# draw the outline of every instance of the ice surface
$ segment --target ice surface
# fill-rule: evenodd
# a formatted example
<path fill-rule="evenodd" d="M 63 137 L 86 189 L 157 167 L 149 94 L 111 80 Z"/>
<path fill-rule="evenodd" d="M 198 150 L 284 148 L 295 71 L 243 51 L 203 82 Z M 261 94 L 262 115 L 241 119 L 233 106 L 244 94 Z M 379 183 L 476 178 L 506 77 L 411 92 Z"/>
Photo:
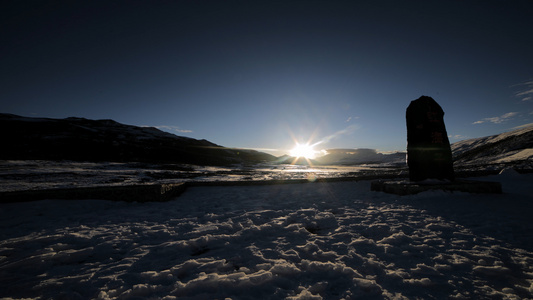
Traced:
<path fill-rule="evenodd" d="M 273 299 L 409 299 L 426 297 L 468 299 L 475 298 L 516 299 L 533 297 L 533 200 L 531 185 L 533 174 L 503 174 L 482 179 L 502 182 L 504 194 L 486 195 L 432 191 L 404 197 L 370 191 L 370 181 L 358 181 L 258 186 L 193 187 L 174 200 L 163 203 L 132 203 L 97 200 L 51 200 L 0 205 L 0 297 L 58 299 L 225 299 L 258 299 L 268 295 Z"/>
<path fill-rule="evenodd" d="M 151 183 L 166 184 L 184 182 L 249 181 L 305 179 L 312 181 L 318 178 L 341 178 L 373 174 L 400 173 L 401 169 L 397 167 L 384 167 L 380 165 L 345 166 L 301 166 L 286 164 L 221 167 L 171 164 L 164 165 L 139 163 L 87 162 L 28 160 L 30 161 L 0 160 L 0 192 L 9 191 L 100 186 L 129 185 Z"/>

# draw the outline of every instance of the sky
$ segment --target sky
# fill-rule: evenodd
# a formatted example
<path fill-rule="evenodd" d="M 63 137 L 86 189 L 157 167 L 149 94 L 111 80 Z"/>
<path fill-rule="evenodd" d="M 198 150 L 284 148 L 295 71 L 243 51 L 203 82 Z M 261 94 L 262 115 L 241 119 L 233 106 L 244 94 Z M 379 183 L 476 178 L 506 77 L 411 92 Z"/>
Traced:
<path fill-rule="evenodd" d="M 316 144 L 315 150 L 338 148 L 370 148 L 382 151 L 406 151 L 405 111 L 410 102 L 424 95 L 432 97 L 444 108 L 446 126 L 451 142 L 501 133 L 533 122 L 533 0 L 493 1 L 448 0 L 444 1 L 159 1 L 8 1 L 0 3 L 0 112 L 30 117 L 108 119 L 131 125 L 152 126 L 177 135 L 207 140 L 226 147 L 250 148 L 278 155 L 287 153 L 298 143 Z"/>

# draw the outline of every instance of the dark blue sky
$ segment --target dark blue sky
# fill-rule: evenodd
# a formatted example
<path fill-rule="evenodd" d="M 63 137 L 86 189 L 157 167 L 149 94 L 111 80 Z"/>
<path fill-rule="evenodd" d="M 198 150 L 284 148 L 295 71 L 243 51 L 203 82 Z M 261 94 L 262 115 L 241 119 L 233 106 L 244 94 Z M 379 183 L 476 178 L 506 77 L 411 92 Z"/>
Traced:
<path fill-rule="evenodd" d="M 152 126 L 180 135 L 209 140 L 223 146 L 278 150 L 277 155 L 292 148 L 295 142 L 322 142 L 315 148 L 374 148 L 384 151 L 406 149 L 405 110 L 411 101 L 424 94 L 432 97 L 443 106 L 450 141 L 496 134 L 533 121 L 533 0 L 497 1 L 368 1 L 3 1 L 0 5 L 0 69 L 0 112 L 39 117 L 63 118 L 72 116 L 96 119 L 112 119 L 126 124 Z"/>

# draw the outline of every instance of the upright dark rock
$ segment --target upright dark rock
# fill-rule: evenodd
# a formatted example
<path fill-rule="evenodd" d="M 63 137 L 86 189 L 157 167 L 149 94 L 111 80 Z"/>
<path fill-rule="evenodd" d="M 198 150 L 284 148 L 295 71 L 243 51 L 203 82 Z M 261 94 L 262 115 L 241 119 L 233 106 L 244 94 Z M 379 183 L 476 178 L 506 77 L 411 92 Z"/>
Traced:
<path fill-rule="evenodd" d="M 407 160 L 409 168 L 409 176 L 411 181 L 421 181 L 427 179 L 454 180 L 454 176 L 452 154 L 443 118 L 444 112 L 438 103 L 430 97 L 423 96 L 418 99 L 411 102 L 406 112 L 407 134 Z"/>

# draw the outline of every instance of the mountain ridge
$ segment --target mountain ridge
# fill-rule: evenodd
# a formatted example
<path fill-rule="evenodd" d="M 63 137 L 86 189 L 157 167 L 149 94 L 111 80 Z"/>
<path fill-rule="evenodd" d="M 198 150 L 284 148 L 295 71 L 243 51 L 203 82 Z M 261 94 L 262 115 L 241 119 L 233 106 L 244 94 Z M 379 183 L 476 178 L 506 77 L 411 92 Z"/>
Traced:
<path fill-rule="evenodd" d="M 381 164 L 385 163 L 398 165 L 399 164 L 405 164 L 405 158 L 406 152 L 398 152 L 390 154 L 383 154 L 374 149 L 362 148 L 346 149 L 342 148 L 326 149 L 327 154 L 321 157 L 316 158 L 316 161 L 322 164 L 335 164 L 346 165 L 369 164 Z"/>
<path fill-rule="evenodd" d="M 455 164 L 462 165 L 476 165 L 487 164 L 510 163 L 525 163 L 530 162 L 533 158 L 533 123 L 527 126 L 499 134 L 476 138 L 463 140 L 452 144 L 451 146 Z"/>
<path fill-rule="evenodd" d="M 4 141 L 4 145 L 0 150 L 0 159 L 35 159 L 56 160 L 117 161 L 121 162 L 130 161 L 180 163 L 214 165 L 222 165 L 244 163 L 254 163 L 272 160 L 276 158 L 269 154 L 247 149 L 229 149 L 208 141 L 175 135 L 171 133 L 164 132 L 154 127 L 142 127 L 123 124 L 110 119 L 96 120 L 74 117 L 62 119 L 24 117 L 11 114 L 0 114 L 0 132 Z"/>
<path fill-rule="evenodd" d="M 208 141 L 185 137 L 162 131 L 154 127 L 142 127 L 123 124 L 110 119 L 94 120 L 76 117 L 70 117 L 63 119 L 23 117 L 17 115 L 0 113 L 0 133 L 3 138 L 3 147 L 0 147 L 0 159 L 28 159 L 94 161 L 113 161 L 124 162 L 129 161 L 210 165 L 251 164 L 267 162 L 281 164 L 344 165 L 377 164 L 385 164 L 393 166 L 405 166 L 406 152 L 398 152 L 390 154 L 379 153 L 376 149 L 359 148 L 349 149 L 327 149 L 328 154 L 309 161 L 302 158 L 298 159 L 287 155 L 278 157 L 254 150 L 227 148 Z M 533 124 L 507 132 L 489 136 L 464 140 L 451 144 L 455 167 L 484 166 L 503 164 L 520 164 L 530 168 L 533 160 Z"/>
<path fill-rule="evenodd" d="M 533 123 L 521 128 L 498 134 L 477 138 L 468 139 L 453 143 L 451 147 L 455 166 L 462 167 L 473 165 L 484 166 L 491 165 L 506 164 L 523 165 L 528 169 L 528 163 L 533 165 Z M 315 159 L 316 163 L 323 164 L 358 165 L 359 164 L 390 164 L 398 166 L 406 163 L 407 153 L 403 151 L 389 154 L 380 153 L 374 149 L 359 148 L 347 149 L 336 148 L 338 149 L 328 149 L 326 155 Z"/>

